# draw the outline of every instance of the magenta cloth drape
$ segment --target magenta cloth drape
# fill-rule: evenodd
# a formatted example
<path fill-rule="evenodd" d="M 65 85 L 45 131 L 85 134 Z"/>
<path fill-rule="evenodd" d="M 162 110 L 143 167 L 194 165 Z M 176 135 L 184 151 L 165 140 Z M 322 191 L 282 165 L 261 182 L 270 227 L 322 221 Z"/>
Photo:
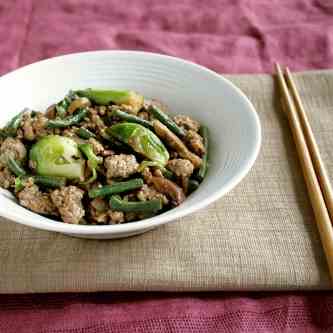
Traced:
<path fill-rule="evenodd" d="M 133 49 L 157 52 L 182 57 L 206 66 L 220 73 L 252 73 L 271 72 L 274 60 L 289 65 L 292 70 L 316 69 L 333 67 L 333 0 L 327 0 L 173 0 L 128 0 L 124 1 L 106 0 L 93 1 L 89 0 L 2 0 L 0 4 L 0 75 L 18 67 L 45 58 L 67 53 L 99 49 Z M 306 332 L 333 331 L 333 293 L 286 293 L 266 294 L 224 293 L 160 294 L 119 293 L 0 296 L 0 332 L 66 333 L 147 332 L 267 332 Z"/>

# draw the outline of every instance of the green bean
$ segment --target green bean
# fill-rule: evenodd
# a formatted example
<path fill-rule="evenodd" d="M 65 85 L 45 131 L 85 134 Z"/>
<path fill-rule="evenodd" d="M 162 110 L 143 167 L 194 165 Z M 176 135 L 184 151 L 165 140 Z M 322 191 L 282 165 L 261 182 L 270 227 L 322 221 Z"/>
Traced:
<path fill-rule="evenodd" d="M 191 179 L 190 179 L 188 183 L 188 193 L 191 193 L 195 191 L 199 186 L 200 185 L 198 181 Z"/>
<path fill-rule="evenodd" d="M 151 130 L 153 130 L 153 128 L 152 124 L 148 121 L 136 116 L 132 115 L 120 110 L 117 109 L 112 111 L 111 116 L 115 116 L 125 121 L 132 123 L 137 123 Z"/>
<path fill-rule="evenodd" d="M 144 183 L 142 179 L 138 178 L 130 180 L 129 181 L 117 182 L 111 185 L 108 185 L 90 190 L 88 194 L 90 198 L 102 197 L 113 194 L 126 192 L 127 191 L 137 189 L 143 186 Z"/>
<path fill-rule="evenodd" d="M 17 176 L 22 176 L 26 175 L 26 173 L 25 171 L 19 164 L 12 156 L 8 156 L 7 161 L 7 165 L 11 172 L 13 173 Z"/>
<path fill-rule="evenodd" d="M 66 99 L 61 100 L 60 102 L 56 104 L 55 108 L 57 112 L 57 114 L 60 118 L 64 118 L 65 116 L 70 103 L 69 103 L 68 99 L 64 98 Z"/>
<path fill-rule="evenodd" d="M 42 176 L 36 175 L 32 177 L 35 184 L 42 185 L 46 187 L 55 188 L 62 187 L 66 185 L 66 179 L 65 177 L 47 176 Z"/>
<path fill-rule="evenodd" d="M 96 135 L 87 129 L 82 127 L 80 128 L 76 131 L 76 134 L 83 139 L 88 139 L 97 137 L 96 136 Z"/>
<path fill-rule="evenodd" d="M 86 157 L 87 158 L 91 168 L 97 168 L 98 164 L 101 164 L 103 161 L 102 157 L 99 157 L 94 153 L 92 145 L 87 143 L 83 143 L 85 144 L 79 144 L 78 146 L 81 151 Z"/>
<path fill-rule="evenodd" d="M 27 109 L 25 109 L 15 116 L 10 120 L 2 131 L 2 136 L 4 137 L 15 136 L 19 127 L 20 127 L 22 119 L 23 113 L 27 111 Z"/>
<path fill-rule="evenodd" d="M 205 152 L 202 158 L 202 163 L 197 173 L 197 177 L 200 182 L 204 179 L 207 173 L 208 167 L 208 159 L 209 139 L 209 135 L 208 128 L 205 126 L 201 126 L 200 130 L 200 134 L 203 138 L 203 142 L 205 150 Z"/>
<path fill-rule="evenodd" d="M 84 119 L 88 112 L 88 110 L 86 109 L 80 109 L 77 113 L 71 116 L 61 119 L 49 120 L 47 126 L 50 128 L 65 128 L 70 126 L 75 125 L 79 123 Z"/>
<path fill-rule="evenodd" d="M 111 196 L 110 201 L 110 207 L 113 209 L 117 211 L 128 212 L 156 212 L 162 209 L 162 204 L 161 200 L 157 199 L 152 200 L 148 201 L 134 202 L 130 202 L 123 200 L 118 196 Z"/>
<path fill-rule="evenodd" d="M 148 112 L 150 112 L 154 117 L 160 121 L 174 133 L 179 136 L 184 138 L 185 134 L 184 130 L 175 123 L 167 114 L 162 111 L 157 107 L 153 105 L 152 105 L 148 108 Z"/>
<path fill-rule="evenodd" d="M 0 137 L 1 139 L 5 139 L 7 136 L 7 134 L 6 134 L 4 129 L 0 129 Z"/>
<path fill-rule="evenodd" d="M 24 175 L 15 178 L 15 192 L 21 191 L 24 187 L 24 184 L 27 179 L 32 178 L 34 184 L 41 185 L 45 187 L 52 188 L 57 188 L 61 187 L 66 186 L 66 178 L 64 177 L 52 177 L 48 176 L 30 175 Z"/>
<path fill-rule="evenodd" d="M 160 171 L 162 171 L 162 173 L 164 176 L 165 177 L 171 180 L 174 180 L 175 178 L 175 176 L 173 172 L 165 168 L 164 168 Z"/>

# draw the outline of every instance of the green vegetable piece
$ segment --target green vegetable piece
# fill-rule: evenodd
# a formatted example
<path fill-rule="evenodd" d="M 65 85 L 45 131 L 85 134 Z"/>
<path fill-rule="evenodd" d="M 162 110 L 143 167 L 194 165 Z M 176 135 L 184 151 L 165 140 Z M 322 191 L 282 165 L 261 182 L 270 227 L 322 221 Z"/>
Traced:
<path fill-rule="evenodd" d="M 100 133 L 100 134 L 108 143 L 111 147 L 111 148 L 120 150 L 122 153 L 126 152 L 131 153 L 132 151 L 132 149 L 127 145 L 120 141 L 108 134 L 107 134 L 106 130 L 102 130 Z"/>
<path fill-rule="evenodd" d="M 57 114 L 58 117 L 63 118 L 65 117 L 66 113 L 70 103 L 68 99 L 69 98 L 65 98 L 58 103 L 57 103 L 55 107 Z"/>
<path fill-rule="evenodd" d="M 51 188 L 57 188 L 61 187 L 66 186 L 66 179 L 65 177 L 45 176 L 39 176 L 35 175 L 37 176 L 32 176 L 34 183 L 40 185 Z"/>
<path fill-rule="evenodd" d="M 16 177 L 15 180 L 15 192 L 18 192 L 24 189 L 24 183 L 22 178 L 20 177 Z"/>
<path fill-rule="evenodd" d="M 103 158 L 101 157 L 96 156 L 93 150 L 93 148 L 91 144 L 85 143 L 86 144 L 81 144 L 78 146 L 79 148 L 84 154 L 88 160 L 88 164 L 89 164 L 91 168 L 97 168 L 98 164 L 100 164 L 103 162 Z"/>
<path fill-rule="evenodd" d="M 85 139 L 95 138 L 96 136 L 96 135 L 87 129 L 82 127 L 80 128 L 76 131 L 76 133 L 80 138 Z"/>
<path fill-rule="evenodd" d="M 195 191 L 199 186 L 200 185 L 198 181 L 191 179 L 190 179 L 188 183 L 188 193 L 191 193 Z"/>
<path fill-rule="evenodd" d="M 153 130 L 153 126 L 152 125 L 149 121 L 142 119 L 139 117 L 132 115 L 120 110 L 113 110 L 111 114 L 113 116 L 115 116 L 125 121 L 133 123 L 137 123 L 151 130 Z"/>
<path fill-rule="evenodd" d="M 142 187 L 144 183 L 142 179 L 138 178 L 127 181 L 119 182 L 108 185 L 101 187 L 95 188 L 89 191 L 88 194 L 90 198 L 103 197 L 107 196 L 108 195 L 126 192 L 132 190 L 137 189 Z"/>
<path fill-rule="evenodd" d="M 114 90 L 108 90 L 92 89 L 88 88 L 90 89 L 76 91 L 77 94 L 82 97 L 86 97 L 92 101 L 97 104 L 103 105 L 107 105 L 111 103 L 114 103 L 118 105 L 123 105 L 121 104 L 127 105 L 131 107 L 135 113 L 139 111 L 143 106 L 144 102 L 144 97 L 136 92 L 130 90 L 126 91 Z"/>
<path fill-rule="evenodd" d="M 147 167 L 155 167 L 161 169 L 161 171 L 165 169 L 163 165 L 161 165 L 161 163 L 154 161 L 142 161 L 139 166 L 138 171 L 141 172 Z"/>
<path fill-rule="evenodd" d="M 125 212 L 147 212 L 154 213 L 162 209 L 162 204 L 161 200 L 157 199 L 152 200 L 148 201 L 134 202 L 129 202 L 121 199 L 119 196 L 115 195 L 116 196 L 111 196 L 110 201 L 110 206 L 113 210 Z"/>
<path fill-rule="evenodd" d="M 22 176 L 26 175 L 26 172 L 20 165 L 12 156 L 8 156 L 7 159 L 7 165 L 11 172 L 15 174 L 17 176 Z"/>
<path fill-rule="evenodd" d="M 30 178 L 32 178 L 34 184 L 40 185 L 49 188 L 57 188 L 61 187 L 66 186 L 66 178 L 64 177 L 57 177 L 53 176 L 53 177 L 48 176 L 28 175 L 24 175 L 19 177 L 15 178 L 15 192 L 21 191 L 24 187 L 24 182 Z"/>
<path fill-rule="evenodd" d="M 4 137 L 12 137 L 16 135 L 17 131 L 21 124 L 22 118 L 24 112 L 28 111 L 28 109 L 25 109 L 12 118 L 2 130 L 1 132 L 2 132 L 1 136 Z"/>
<path fill-rule="evenodd" d="M 205 153 L 202 158 L 202 163 L 197 173 L 197 177 L 200 182 L 204 179 L 207 173 L 208 169 L 208 159 L 209 139 L 209 132 L 207 127 L 205 126 L 201 126 L 199 133 L 203 138 L 203 142 L 205 150 Z"/>
<path fill-rule="evenodd" d="M 129 145 L 133 150 L 151 160 L 157 162 L 161 164 L 161 166 L 165 166 L 169 158 L 169 154 L 167 150 L 161 141 L 153 132 L 146 128 L 138 124 L 130 123 L 121 123 L 112 126 L 106 130 L 108 134 L 125 143 Z"/>
<path fill-rule="evenodd" d="M 86 116 L 88 112 L 88 110 L 86 109 L 80 109 L 78 112 L 71 116 L 66 117 L 62 119 L 58 119 L 50 120 L 48 122 L 47 127 L 52 128 L 65 128 L 74 125 L 79 124 Z"/>
<path fill-rule="evenodd" d="M 165 168 L 161 170 L 165 178 L 167 178 L 171 180 L 175 180 L 176 177 L 175 176 L 173 172 Z"/>
<path fill-rule="evenodd" d="M 93 150 L 93 148 L 91 144 L 80 144 L 79 147 L 80 151 L 81 150 L 88 160 L 88 166 L 92 172 L 92 177 L 85 182 L 84 183 L 84 184 L 88 184 L 96 180 L 97 176 L 97 174 L 96 170 L 99 164 L 101 164 L 103 162 L 103 158 L 101 157 L 96 156 Z"/>
<path fill-rule="evenodd" d="M 167 114 L 162 111 L 157 107 L 153 105 L 152 105 L 148 108 L 148 112 L 149 112 L 157 119 L 167 127 L 175 134 L 178 136 L 183 137 L 185 136 L 185 134 L 184 130 L 175 123 Z"/>
<path fill-rule="evenodd" d="M 34 144 L 30 151 L 30 159 L 36 166 L 36 172 L 38 175 L 51 176 L 57 176 L 64 177 L 68 179 L 79 179 L 84 177 L 84 168 L 85 162 L 80 153 L 77 143 L 73 140 L 67 137 L 63 137 L 56 135 L 50 135 L 44 137 Z"/>

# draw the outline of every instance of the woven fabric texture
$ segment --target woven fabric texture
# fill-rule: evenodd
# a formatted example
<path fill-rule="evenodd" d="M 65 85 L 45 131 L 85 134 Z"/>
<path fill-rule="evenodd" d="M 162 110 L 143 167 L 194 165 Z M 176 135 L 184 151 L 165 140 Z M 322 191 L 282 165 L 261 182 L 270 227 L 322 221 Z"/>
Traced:
<path fill-rule="evenodd" d="M 309 292 L 304 295 L 297 293 L 240 293 L 223 293 L 219 292 L 209 293 L 174 294 L 166 293 L 135 293 L 114 293 L 26 295 L 1 296 L 0 301 L 0 331 L 7 333 L 125 333 L 133 332 L 138 333 L 156 332 L 161 333 L 179 332 L 184 333 L 212 333 L 221 332 L 225 333 L 282 332 L 302 333 L 317 332 L 332 332 L 333 324 L 333 296 L 323 292 Z"/>

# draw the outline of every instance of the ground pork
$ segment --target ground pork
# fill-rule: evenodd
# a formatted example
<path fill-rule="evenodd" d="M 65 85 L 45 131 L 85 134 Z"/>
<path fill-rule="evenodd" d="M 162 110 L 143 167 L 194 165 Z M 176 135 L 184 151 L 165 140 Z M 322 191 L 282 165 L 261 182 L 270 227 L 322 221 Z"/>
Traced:
<path fill-rule="evenodd" d="M 93 150 L 96 155 L 99 155 L 103 153 L 104 152 L 104 148 L 102 144 L 94 138 L 89 138 L 88 142 L 92 145 Z"/>
<path fill-rule="evenodd" d="M 177 125 L 185 129 L 186 130 L 192 130 L 196 132 L 200 129 L 200 123 L 188 116 L 182 115 L 178 115 L 173 118 Z"/>
<path fill-rule="evenodd" d="M 10 171 L 7 167 L 1 167 L 0 165 L 0 187 L 7 189 L 14 185 L 15 181 L 15 177 Z"/>
<path fill-rule="evenodd" d="M 63 130 L 62 135 L 67 137 L 74 138 L 76 137 L 76 132 L 77 128 L 73 127 L 69 128 L 67 128 Z"/>
<path fill-rule="evenodd" d="M 84 120 L 81 124 L 81 128 L 82 127 L 92 130 L 94 132 L 100 133 L 102 131 L 106 128 L 106 126 L 103 120 L 99 114 L 99 112 L 97 109 L 90 107 L 89 110 L 89 114 Z"/>
<path fill-rule="evenodd" d="M 148 217 L 148 215 L 147 213 L 137 212 L 129 212 L 125 213 L 125 218 L 126 222 L 129 222 L 138 221 Z"/>
<path fill-rule="evenodd" d="M 90 202 L 90 214 L 92 218 L 95 221 L 99 224 L 117 224 L 121 223 L 125 221 L 124 213 L 119 211 L 114 211 L 110 209 L 108 203 L 104 199 L 100 198 L 96 198 Z"/>
<path fill-rule="evenodd" d="M 107 111 L 107 107 L 105 106 L 98 106 L 97 109 L 98 113 L 102 116 L 103 116 L 105 115 Z"/>
<path fill-rule="evenodd" d="M 151 182 L 152 174 L 149 168 L 147 167 L 142 171 L 142 175 L 144 179 L 144 181 L 148 184 L 152 183 Z"/>
<path fill-rule="evenodd" d="M 138 170 L 139 165 L 134 155 L 118 154 L 120 155 L 114 155 L 106 158 L 104 163 L 105 167 L 107 170 L 107 177 L 108 179 L 117 178 L 126 178 L 133 174 L 137 172 Z"/>
<path fill-rule="evenodd" d="M 94 198 L 90 203 L 90 214 L 93 220 L 94 220 L 98 223 L 105 224 L 107 224 L 109 220 L 108 209 L 109 207 L 107 202 L 101 198 Z"/>
<path fill-rule="evenodd" d="M 147 201 L 156 199 L 160 199 L 164 205 L 168 204 L 168 200 L 166 196 L 164 194 L 160 193 L 155 189 L 145 184 L 141 187 L 141 188 L 137 193 L 137 198 L 141 201 Z"/>
<path fill-rule="evenodd" d="M 23 113 L 22 122 L 22 127 L 24 139 L 29 140 L 27 141 L 32 141 L 39 137 L 41 137 L 52 133 L 52 129 L 48 129 L 46 125 L 47 125 L 48 119 L 44 114 L 39 112 L 33 117 L 32 118 L 31 113 L 30 111 Z"/>
<path fill-rule="evenodd" d="M 83 197 L 84 191 L 75 186 L 69 186 L 67 187 L 63 187 L 60 189 L 54 190 L 51 194 L 51 198 L 53 203 L 57 207 L 62 218 L 65 223 L 75 224 L 79 224 L 80 220 L 85 214 L 82 203 L 81 201 Z"/>
<path fill-rule="evenodd" d="M 203 138 L 196 132 L 192 130 L 188 130 L 186 134 L 186 138 L 185 139 L 187 143 L 191 150 L 200 156 L 202 156 L 205 152 L 205 148 L 203 142 Z"/>
<path fill-rule="evenodd" d="M 193 173 L 194 169 L 193 165 L 189 160 L 183 159 L 174 159 L 168 161 L 167 168 L 171 170 L 176 176 L 181 177 L 188 177 Z"/>
<path fill-rule="evenodd" d="M 18 161 L 23 161 L 26 157 L 27 153 L 26 149 L 24 145 L 19 139 L 15 139 L 10 137 L 7 137 L 3 142 L 0 147 L 0 164 L 6 165 L 8 157 L 10 156 L 14 159 Z"/>
<path fill-rule="evenodd" d="M 32 181 L 28 181 L 25 185 L 24 189 L 20 191 L 17 195 L 19 201 L 21 205 L 35 212 L 40 214 L 51 215 L 57 215 L 57 211 L 55 206 L 52 201 L 48 193 L 42 193 L 37 185 L 34 185 Z"/>
<path fill-rule="evenodd" d="M 119 211 L 108 210 L 108 214 L 110 218 L 110 224 L 119 224 L 125 222 L 125 216 L 123 212 Z"/>

